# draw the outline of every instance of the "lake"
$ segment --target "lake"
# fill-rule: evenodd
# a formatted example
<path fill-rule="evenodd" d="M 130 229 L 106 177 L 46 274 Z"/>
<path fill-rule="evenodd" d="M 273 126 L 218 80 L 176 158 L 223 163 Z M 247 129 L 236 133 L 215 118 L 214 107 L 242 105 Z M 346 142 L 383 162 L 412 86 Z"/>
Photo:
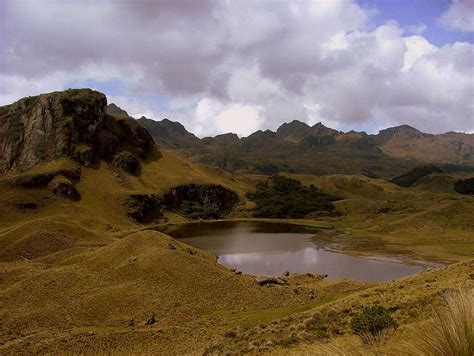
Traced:
<path fill-rule="evenodd" d="M 313 228 L 290 224 L 254 222 L 238 222 L 224 221 L 222 222 L 184 224 L 170 234 L 184 243 L 218 255 L 218 263 L 227 267 L 239 270 L 246 274 L 280 276 L 286 271 L 293 273 L 310 273 L 328 275 L 328 279 L 338 279 L 345 278 L 366 281 L 388 281 L 423 271 L 423 266 L 403 263 L 389 258 L 381 258 L 375 259 L 353 256 L 342 253 L 328 251 L 318 245 L 318 230 Z"/>

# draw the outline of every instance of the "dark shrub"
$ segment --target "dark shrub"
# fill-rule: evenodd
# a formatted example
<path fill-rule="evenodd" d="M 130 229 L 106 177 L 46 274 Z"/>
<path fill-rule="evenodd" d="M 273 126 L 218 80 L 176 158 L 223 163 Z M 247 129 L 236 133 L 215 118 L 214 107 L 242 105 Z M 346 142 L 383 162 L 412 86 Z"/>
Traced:
<path fill-rule="evenodd" d="M 279 173 L 280 170 L 276 165 L 272 164 L 263 164 L 256 167 L 256 171 L 264 175 L 273 175 Z"/>
<path fill-rule="evenodd" d="M 302 218 L 311 213 L 326 212 L 334 212 L 334 206 L 331 202 L 336 199 L 322 192 L 313 186 L 303 186 L 300 181 L 280 176 L 274 176 L 268 181 L 258 183 L 255 191 L 247 194 L 247 198 L 256 203 L 256 208 L 254 211 L 254 217 L 271 218 Z"/>
<path fill-rule="evenodd" d="M 425 166 L 417 167 L 403 174 L 392 179 L 391 182 L 399 186 L 404 187 L 409 187 L 413 185 L 420 179 L 430 174 L 435 173 L 444 173 L 444 170 L 439 167 L 431 165 Z"/>
<path fill-rule="evenodd" d="M 222 186 L 211 184 L 203 185 L 189 184 L 175 187 L 169 190 L 163 197 L 163 201 L 165 208 L 172 210 L 193 219 L 215 219 L 220 218 L 230 213 L 234 206 L 238 203 L 239 199 L 236 193 Z"/>
<path fill-rule="evenodd" d="M 470 179 L 459 180 L 454 183 L 454 190 L 459 193 L 462 194 L 470 195 L 474 195 L 474 178 L 470 178 Z"/>
<path fill-rule="evenodd" d="M 351 327 L 354 333 L 359 336 L 364 344 L 378 344 L 385 340 L 389 332 L 395 330 L 398 326 L 397 322 L 391 317 L 389 310 L 381 306 L 376 306 L 374 307 L 367 307 L 363 309 L 361 313 L 352 319 L 351 323 Z"/>

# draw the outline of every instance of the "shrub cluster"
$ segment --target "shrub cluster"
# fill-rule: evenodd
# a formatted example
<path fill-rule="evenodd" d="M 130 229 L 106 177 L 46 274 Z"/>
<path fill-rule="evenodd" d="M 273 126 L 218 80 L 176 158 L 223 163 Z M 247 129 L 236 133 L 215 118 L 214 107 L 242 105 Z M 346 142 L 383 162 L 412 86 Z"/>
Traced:
<path fill-rule="evenodd" d="M 247 198 L 256 203 L 256 207 L 254 211 L 254 216 L 264 218 L 302 218 L 310 213 L 325 212 L 334 212 L 334 205 L 331 203 L 336 199 L 320 191 L 312 185 L 308 186 L 303 186 L 300 181 L 282 176 L 273 176 L 267 181 L 258 183 L 255 191 L 247 194 Z"/>
<path fill-rule="evenodd" d="M 184 215 L 191 219 L 216 219 L 220 217 L 220 213 L 216 206 L 208 203 L 202 203 L 195 201 L 186 200 L 181 203 L 179 208 L 179 212 Z"/>
<path fill-rule="evenodd" d="M 364 344 L 378 344 L 384 341 L 390 331 L 396 330 L 398 326 L 397 322 L 392 317 L 389 310 L 382 306 L 376 306 L 374 307 L 367 307 L 363 309 L 361 313 L 353 318 L 351 322 L 351 327 L 354 333 L 359 336 Z"/>
<path fill-rule="evenodd" d="M 454 183 L 454 190 L 459 193 L 462 194 L 470 195 L 474 195 L 474 178 L 470 178 L 470 179 L 459 180 Z"/>
<path fill-rule="evenodd" d="M 411 170 L 403 174 L 392 179 L 391 182 L 399 186 L 404 187 L 409 187 L 413 185 L 420 179 L 430 174 L 435 173 L 444 173 L 444 170 L 439 167 L 432 165 L 424 166 L 414 168 Z"/>

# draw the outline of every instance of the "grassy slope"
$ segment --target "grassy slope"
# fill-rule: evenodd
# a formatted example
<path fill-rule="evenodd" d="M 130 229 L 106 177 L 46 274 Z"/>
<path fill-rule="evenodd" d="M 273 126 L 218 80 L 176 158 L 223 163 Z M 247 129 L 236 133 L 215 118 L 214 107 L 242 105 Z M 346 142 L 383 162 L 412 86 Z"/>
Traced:
<path fill-rule="evenodd" d="M 161 331 L 172 334 L 176 333 L 175 326 L 193 335 L 195 328 L 208 329 L 208 336 L 222 337 L 227 328 L 226 322 L 234 313 L 247 312 L 253 319 L 282 317 L 294 311 L 308 309 L 313 300 L 308 297 L 310 291 L 320 290 L 322 295 L 339 290 L 349 290 L 361 288 L 364 284 L 353 282 L 333 282 L 328 286 L 311 279 L 295 293 L 292 288 L 262 288 L 249 276 L 238 276 L 215 262 L 214 256 L 189 247 L 158 232 L 142 231 L 115 241 L 104 247 L 83 249 L 73 254 L 63 252 L 30 261 L 0 263 L 2 286 L 0 290 L 0 307 L 2 323 L 3 347 L 4 352 L 16 352 L 23 349 L 32 352 L 51 350 L 64 347 L 61 340 L 68 339 L 68 349 L 76 352 L 84 351 L 82 337 L 90 332 L 98 334 L 96 338 L 89 338 L 90 345 L 86 350 L 104 351 L 107 346 L 96 340 L 107 334 L 117 343 L 116 347 L 126 349 L 135 347 L 136 337 L 149 345 Z M 180 345 L 171 340 L 162 351 L 174 348 L 189 351 L 193 348 L 192 340 Z M 155 314 L 158 321 L 152 328 L 143 325 L 149 314 Z M 136 327 L 127 327 L 128 319 L 135 319 Z M 210 339 L 200 340 L 202 347 L 207 346 Z M 125 333 L 129 336 L 121 340 L 121 333 Z M 29 338 L 36 340 L 31 346 L 28 342 Z M 48 335 L 47 341 L 40 335 Z"/>
<path fill-rule="evenodd" d="M 242 332 L 231 343 L 227 342 L 218 346 L 219 351 L 233 350 L 258 352 L 267 351 L 300 354 L 328 354 L 328 349 L 321 342 L 338 345 L 347 354 L 368 354 L 372 352 L 376 354 L 400 354 L 400 341 L 413 342 L 413 335 L 409 331 L 417 320 L 429 317 L 433 306 L 443 305 L 443 292 L 461 286 L 468 288 L 474 288 L 474 260 L 470 260 L 439 269 L 427 271 L 395 281 L 377 285 L 322 304 L 309 310 L 276 320 L 269 324 L 256 327 Z M 364 306 L 383 305 L 391 310 L 393 317 L 403 326 L 389 340 L 387 344 L 379 347 L 364 347 L 356 337 L 351 336 L 350 321 Z"/>
<path fill-rule="evenodd" d="M 243 197 L 261 177 L 252 175 L 234 176 L 216 169 L 187 163 L 166 150 L 161 158 L 145 163 L 140 177 L 114 172 L 104 163 L 93 169 L 83 168 L 80 182 L 76 186 L 82 196 L 81 202 L 72 202 L 55 196 L 44 189 L 28 189 L 9 186 L 5 180 L 0 181 L 0 248 L 0 308 L 0 353 L 50 351 L 98 352 L 112 349 L 118 352 L 187 352 L 205 350 L 213 345 L 232 344 L 237 350 L 260 338 L 241 341 L 246 333 L 267 334 L 253 326 L 275 322 L 275 334 L 288 341 L 286 333 L 321 308 L 337 311 L 377 300 L 391 303 L 399 297 L 401 321 L 411 322 L 409 315 L 429 283 L 431 295 L 474 272 L 472 264 L 459 265 L 442 273 L 432 271 L 428 283 L 424 274 L 402 281 L 374 287 L 366 292 L 354 292 L 371 286 L 356 282 L 319 282 L 310 278 L 293 279 L 289 288 L 261 288 L 249 277 L 235 275 L 217 264 L 212 256 L 183 245 L 162 234 L 148 231 L 132 233 L 141 229 L 123 214 L 121 200 L 130 193 L 162 193 L 174 185 L 192 182 L 210 182 L 225 185 L 235 190 L 242 197 L 243 205 L 235 211 L 234 217 L 248 216 L 248 204 Z M 474 254 L 472 216 L 474 201 L 449 193 L 438 193 L 419 187 L 403 189 L 381 180 L 372 180 L 366 177 L 337 175 L 324 177 L 298 176 L 305 184 L 314 183 L 328 193 L 345 198 L 337 203 L 341 218 L 294 222 L 338 227 L 344 236 L 330 236 L 333 246 L 358 253 L 378 254 L 397 253 L 449 261 L 467 259 Z M 155 313 L 158 323 L 150 327 L 142 325 L 149 313 Z M 70 165 L 70 162 L 56 162 L 36 170 L 46 170 Z M 19 204 L 37 203 L 37 210 L 20 209 Z M 223 335 L 231 329 L 238 336 L 231 342 Z M 170 223 L 184 220 L 173 214 L 167 214 Z M 381 299 L 378 288 L 382 288 L 391 299 Z M 125 327 L 129 318 L 135 319 L 137 327 Z M 21 256 L 13 262 L 6 262 L 12 255 Z M 285 323 L 287 316 L 299 322 Z M 337 324 L 340 330 L 346 330 L 347 324 Z M 347 322 L 347 314 L 341 321 Z"/>
<path fill-rule="evenodd" d="M 336 175 L 319 177 L 313 176 L 293 176 L 308 184 L 314 184 L 329 193 L 344 199 L 335 203 L 341 216 L 334 219 L 326 219 L 326 222 L 345 231 L 333 240 L 332 247 L 355 253 L 370 254 L 397 254 L 401 256 L 450 263 L 470 259 L 474 254 L 474 197 L 461 196 L 449 190 L 451 181 L 449 180 L 442 184 L 443 178 L 435 177 L 428 181 L 424 181 L 412 188 L 402 188 L 382 180 L 376 180 L 361 176 Z"/>

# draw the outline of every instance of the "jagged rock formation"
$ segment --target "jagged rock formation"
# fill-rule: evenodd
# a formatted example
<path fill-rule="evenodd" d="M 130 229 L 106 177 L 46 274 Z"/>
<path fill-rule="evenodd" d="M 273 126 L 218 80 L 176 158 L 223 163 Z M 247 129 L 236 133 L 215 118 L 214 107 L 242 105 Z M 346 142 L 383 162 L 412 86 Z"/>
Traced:
<path fill-rule="evenodd" d="M 247 137 L 240 138 L 236 135 L 231 133 L 199 139 L 187 131 L 181 124 L 167 120 L 156 121 L 143 118 L 138 121 L 146 126 L 157 143 L 167 148 L 178 149 L 181 155 L 196 162 L 216 166 L 230 172 L 243 171 L 268 174 L 282 171 L 300 173 L 325 174 L 341 173 L 350 174 L 359 173 L 372 177 L 392 177 L 415 167 L 428 163 L 448 163 L 474 166 L 474 135 L 450 132 L 438 135 L 427 134 L 407 125 L 389 128 L 381 131 L 375 135 L 355 131 L 343 132 L 329 128 L 320 123 L 311 126 L 297 120 L 282 125 L 275 131 L 257 131 Z"/>
<path fill-rule="evenodd" d="M 182 155 L 198 162 L 225 167 L 222 162 L 236 160 L 240 161 L 238 170 L 246 170 L 251 172 L 264 173 L 260 167 L 271 167 L 272 172 L 282 171 L 321 174 L 343 173 L 348 174 L 360 173 L 372 177 L 393 177 L 417 166 L 429 163 L 474 166 L 474 134 L 454 133 L 453 132 L 437 135 L 426 134 L 406 125 L 382 130 L 378 135 L 369 135 L 364 132 L 342 132 L 328 128 L 320 123 L 312 126 L 296 121 L 284 124 L 275 132 L 269 131 L 258 131 L 247 137 L 227 143 L 214 137 L 201 140 L 201 145 L 197 145 L 192 149 L 180 151 Z"/>
<path fill-rule="evenodd" d="M 110 160 L 116 153 L 126 150 L 141 158 L 147 157 L 154 148 L 153 140 L 146 130 L 135 121 L 127 117 L 118 118 L 106 114 L 107 101 L 105 95 L 89 89 L 78 89 L 40 95 L 35 97 L 24 98 L 10 105 L 0 107 L 0 174 L 15 170 L 22 171 L 33 167 L 38 164 L 54 160 L 61 157 L 69 157 L 84 165 L 90 165 L 98 159 Z"/>

